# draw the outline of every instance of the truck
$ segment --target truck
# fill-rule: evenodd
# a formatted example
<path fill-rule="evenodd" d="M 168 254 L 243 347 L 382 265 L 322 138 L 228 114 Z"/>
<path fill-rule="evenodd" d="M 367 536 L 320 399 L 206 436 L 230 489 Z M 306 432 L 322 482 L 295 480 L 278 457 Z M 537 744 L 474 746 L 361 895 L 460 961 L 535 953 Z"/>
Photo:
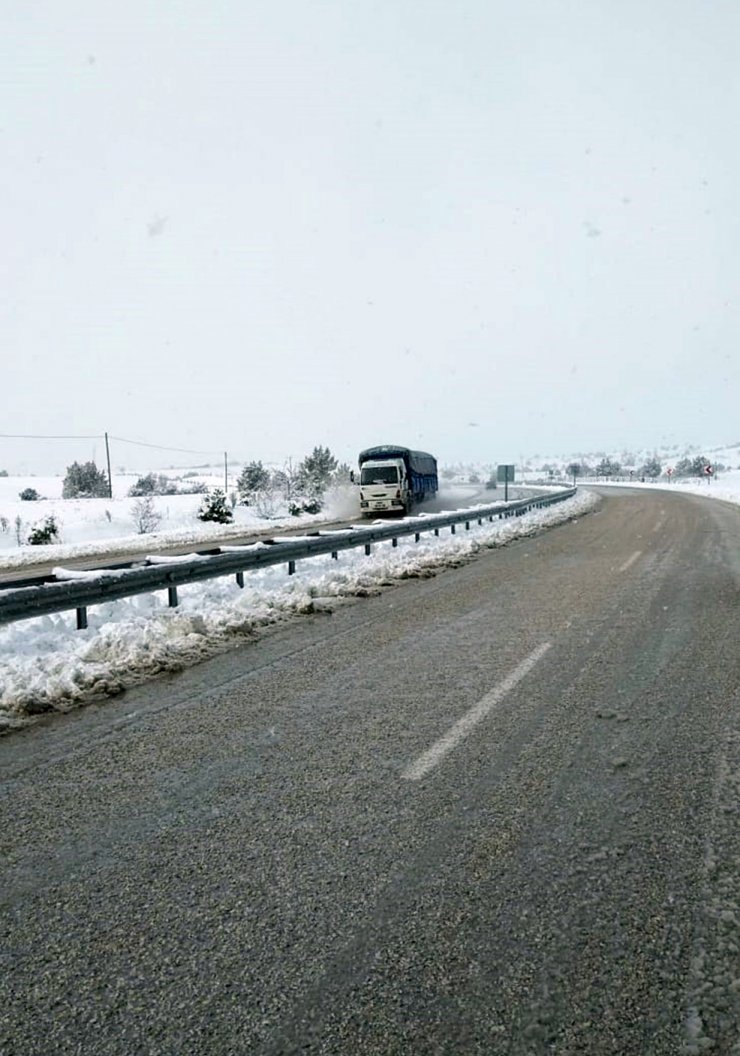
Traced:
<path fill-rule="evenodd" d="M 438 475 L 436 458 L 428 453 L 397 445 L 381 445 L 362 450 L 358 456 L 360 505 L 362 515 L 368 517 L 383 513 L 409 514 L 415 505 L 433 497 L 438 489 Z"/>

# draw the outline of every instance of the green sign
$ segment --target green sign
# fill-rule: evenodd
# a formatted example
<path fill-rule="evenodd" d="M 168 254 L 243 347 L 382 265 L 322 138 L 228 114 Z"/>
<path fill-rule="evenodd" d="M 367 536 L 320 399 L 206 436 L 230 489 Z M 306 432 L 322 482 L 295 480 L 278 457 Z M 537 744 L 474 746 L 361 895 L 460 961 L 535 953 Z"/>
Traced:
<path fill-rule="evenodd" d="M 513 483 L 515 479 L 515 466 L 512 464 L 499 464 L 497 470 L 497 480 L 500 482 L 509 483 Z"/>

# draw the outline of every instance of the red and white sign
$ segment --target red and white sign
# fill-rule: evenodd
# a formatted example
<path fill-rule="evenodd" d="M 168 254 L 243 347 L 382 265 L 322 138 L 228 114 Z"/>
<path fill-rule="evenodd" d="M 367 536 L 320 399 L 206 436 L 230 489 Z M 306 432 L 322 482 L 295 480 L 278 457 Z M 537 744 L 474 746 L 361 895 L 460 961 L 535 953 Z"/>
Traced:
<path fill-rule="evenodd" d="M 705 465 L 703 470 L 704 474 L 708 476 L 712 476 L 714 471 L 712 466 L 710 465 Z"/>
<path fill-rule="evenodd" d="M 670 477 L 672 476 L 674 471 L 672 467 L 668 467 L 666 470 L 666 474 L 669 478 Z"/>

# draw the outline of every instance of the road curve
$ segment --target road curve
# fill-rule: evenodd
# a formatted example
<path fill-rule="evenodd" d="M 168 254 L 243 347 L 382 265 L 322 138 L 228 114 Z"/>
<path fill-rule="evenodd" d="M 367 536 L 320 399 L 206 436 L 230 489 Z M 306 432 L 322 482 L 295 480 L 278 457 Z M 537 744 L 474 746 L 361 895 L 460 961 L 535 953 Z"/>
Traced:
<path fill-rule="evenodd" d="M 665 492 L 606 491 L 598 512 L 478 557 L 460 568 L 279 628 L 243 648 L 124 698 L 53 719 L 0 741 L 3 854 L 0 1051 L 15 1056 L 173 1054 L 574 1054 L 631 1056 L 737 1052 L 739 1039 L 740 857 L 740 510 L 720 503 Z"/>

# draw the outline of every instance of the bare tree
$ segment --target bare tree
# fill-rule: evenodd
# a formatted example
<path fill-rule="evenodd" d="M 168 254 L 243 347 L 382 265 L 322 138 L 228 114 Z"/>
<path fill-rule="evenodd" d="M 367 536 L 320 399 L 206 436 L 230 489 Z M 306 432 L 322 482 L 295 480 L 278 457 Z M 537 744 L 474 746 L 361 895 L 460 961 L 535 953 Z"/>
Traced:
<path fill-rule="evenodd" d="M 289 503 L 299 494 L 302 480 L 302 475 L 300 466 L 295 466 L 290 457 L 284 464 L 282 468 L 274 472 L 272 478 L 272 483 L 282 494 L 286 502 Z"/>
<path fill-rule="evenodd" d="M 139 534 L 148 534 L 155 531 L 162 520 L 162 515 L 154 508 L 154 499 L 150 496 L 146 496 L 136 500 L 132 505 L 131 510 L 133 521 Z"/>

